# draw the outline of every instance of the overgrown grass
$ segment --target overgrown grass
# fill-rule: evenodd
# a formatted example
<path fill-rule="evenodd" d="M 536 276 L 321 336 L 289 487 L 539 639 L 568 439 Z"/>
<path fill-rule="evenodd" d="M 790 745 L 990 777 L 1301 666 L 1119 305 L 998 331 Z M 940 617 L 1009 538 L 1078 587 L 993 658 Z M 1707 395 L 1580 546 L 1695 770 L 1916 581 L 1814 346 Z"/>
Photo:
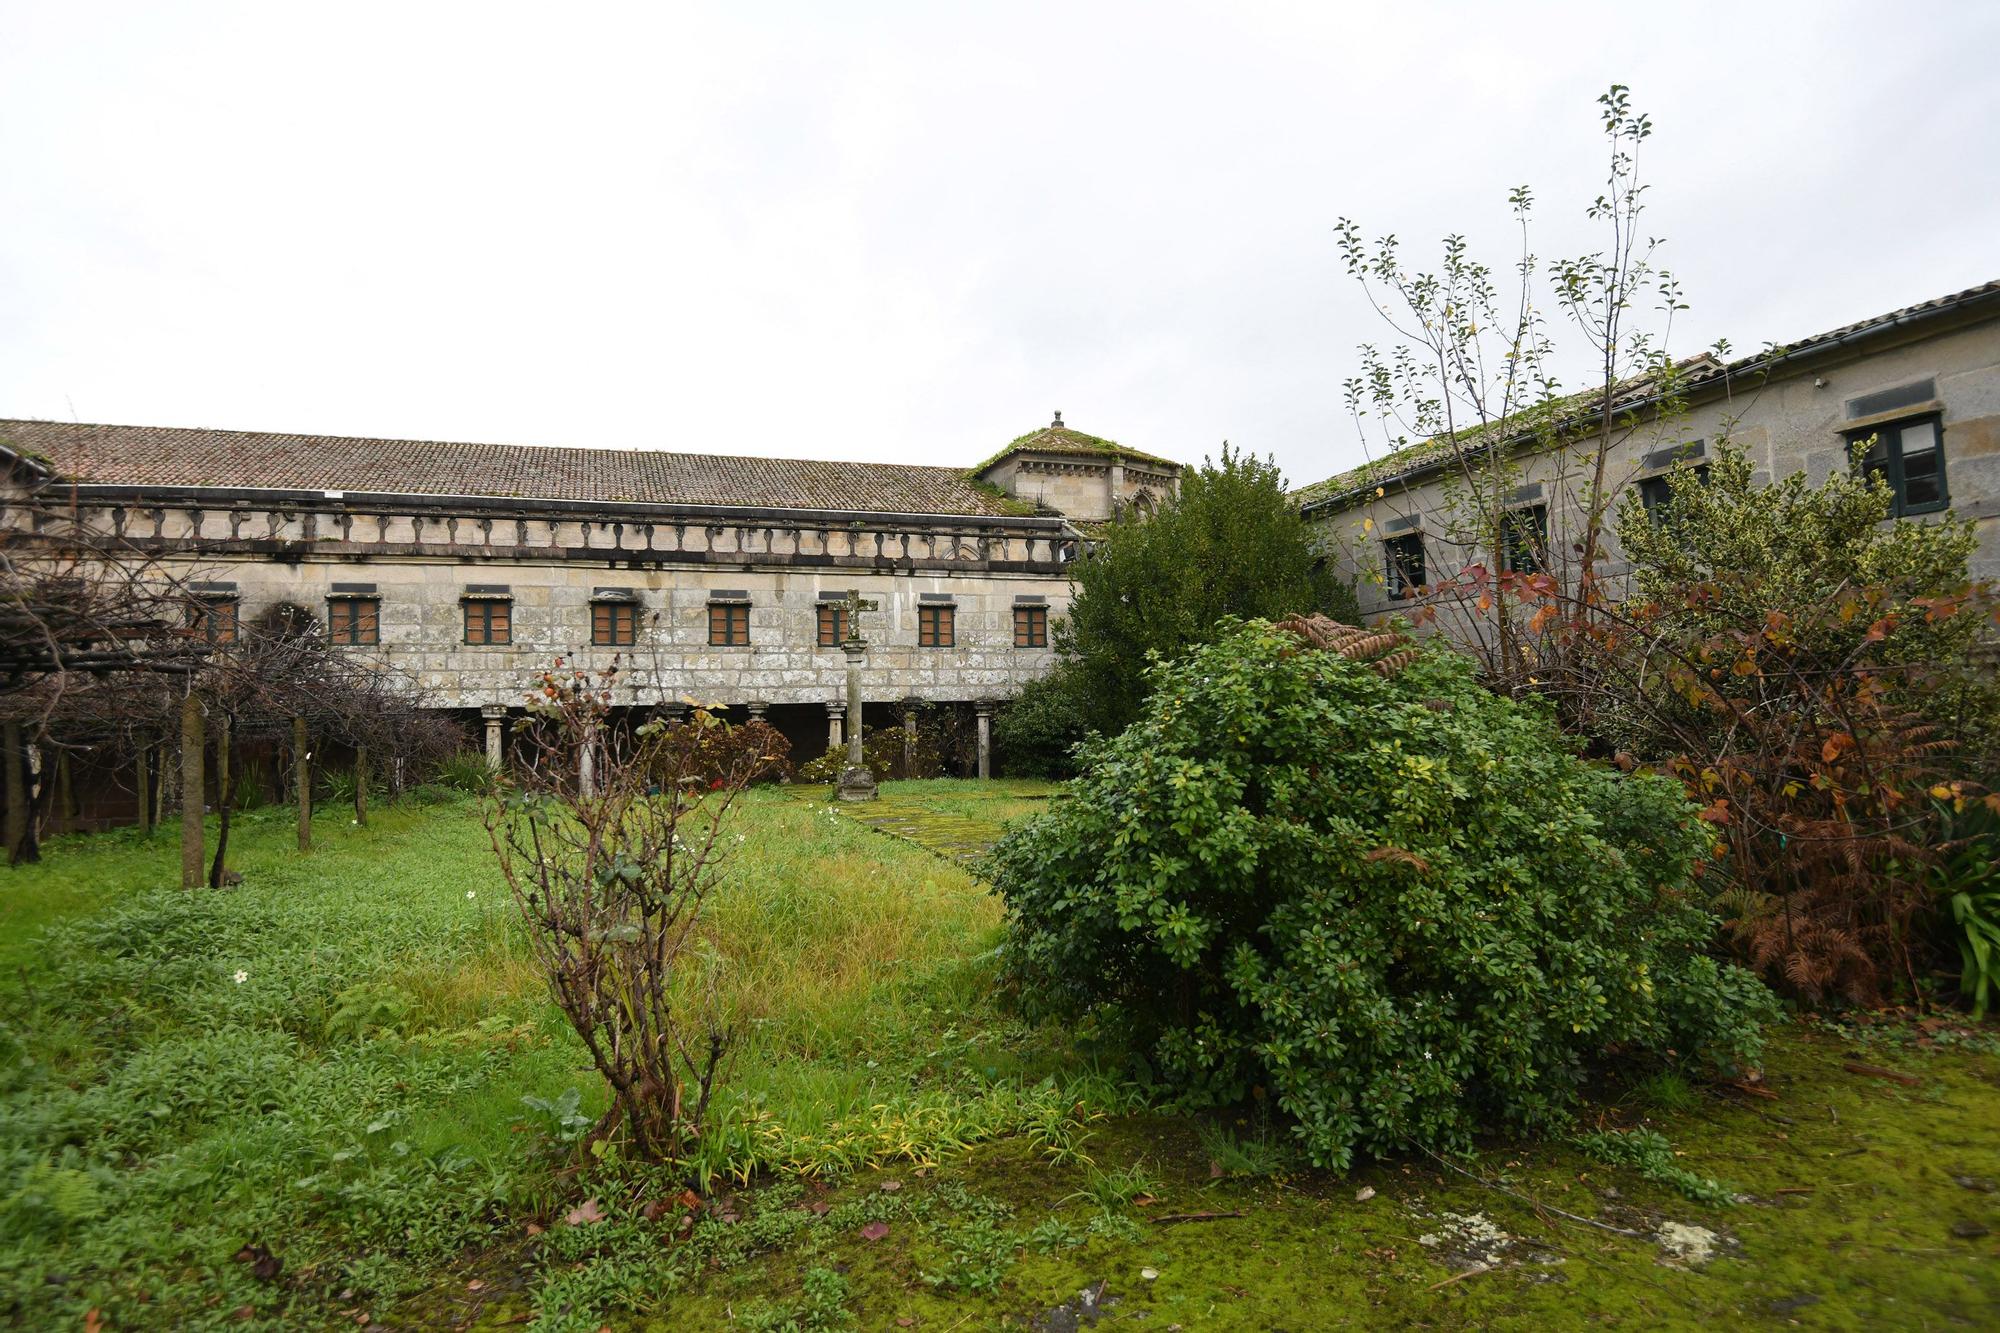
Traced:
<path fill-rule="evenodd" d="M 1732 1102 L 1661 1079 L 1605 1090 L 1591 1146 L 1502 1146 L 1471 1167 L 1493 1190 L 1429 1163 L 1379 1165 L 1346 1182 L 1300 1171 L 1284 1128 L 1263 1118 L 1130 1116 L 1131 1091 L 1081 1058 L 1068 1032 L 1024 1027 L 994 1001 L 999 907 L 964 869 L 797 791 L 764 789 L 738 808 L 734 861 L 709 923 L 726 1005 L 745 1037 L 707 1157 L 714 1197 L 690 1213 L 674 1181 L 609 1160 L 574 1168 L 576 1132 L 603 1104 L 579 1048 L 526 966 L 473 803 L 461 796 L 379 810 L 366 830 L 329 811 L 307 856 L 293 851 L 290 810 L 246 814 L 232 840 L 245 883 L 232 891 L 181 893 L 173 840 L 124 833 L 55 842 L 44 865 L 5 874 L 0 912 L 0 1317 L 25 1327 L 77 1327 L 94 1307 L 107 1327 L 322 1326 L 371 1313 L 397 1327 L 498 1322 L 531 1313 L 542 1328 L 878 1327 L 904 1316 L 938 1328 L 1020 1322 L 1104 1278 L 1125 1309 L 1194 1328 L 1382 1322 L 1692 1324 L 1779 1315 L 1822 1326 L 1972 1321 L 2000 1295 L 2000 1260 L 1950 1228 L 1999 1227 L 2000 1062 L 1979 1038 L 1896 1049 L 1869 1032 L 1798 1031 L 1775 1040 L 1768 1082 L 1781 1100 Z M 1418 1244 L 1450 1214 L 1478 1212 L 1556 1256 L 1460 1281 L 1445 1248 Z M 894 803 L 989 822 L 1042 799 L 1012 785 L 894 784 Z M 1665 1266 L 1650 1230 L 1669 1217 L 1722 1232 L 1725 1253 L 1704 1272 Z M 1916 1087 L 1843 1072 L 1843 1052 L 1866 1040 L 1868 1061 L 1916 1068 Z M 1720 1210 L 1678 1192 L 1713 1174 L 1751 1199 Z M 1633 1240 L 1552 1219 L 1520 1194 L 1642 1234 Z M 232 1255 L 266 1245 L 283 1266 L 271 1279 Z M 604 1222 L 562 1224 L 588 1198 Z"/>
<path fill-rule="evenodd" d="M 178 890 L 174 840 L 126 833 L 56 842 L 43 863 L 7 877 L 8 974 L 0 982 L 0 1276 L 7 1314 L 30 1323 L 79 1318 L 90 1307 L 129 1323 L 304 1319 L 341 1291 L 377 1301 L 423 1285 L 434 1266 L 522 1217 L 548 1216 L 566 1188 L 530 1096 L 595 1116 L 603 1099 L 582 1052 L 527 963 L 473 803 L 457 797 L 381 810 L 366 830 L 332 811 L 319 821 L 312 854 L 293 850 L 289 810 L 242 815 L 231 845 L 245 882 L 224 892 Z M 743 1042 L 700 1169 L 706 1180 L 745 1180 L 760 1171 L 836 1174 L 886 1162 L 923 1163 L 999 1134 L 1034 1133 L 1059 1158 L 1082 1137 L 1066 1045 L 1000 1017 L 989 999 L 1000 915 L 994 899 L 961 869 L 781 790 L 760 790 L 732 816 L 733 859 L 709 921 L 725 1007 Z M 268 1244 L 285 1262 L 281 1281 L 262 1281 L 231 1256 L 248 1243 Z"/>

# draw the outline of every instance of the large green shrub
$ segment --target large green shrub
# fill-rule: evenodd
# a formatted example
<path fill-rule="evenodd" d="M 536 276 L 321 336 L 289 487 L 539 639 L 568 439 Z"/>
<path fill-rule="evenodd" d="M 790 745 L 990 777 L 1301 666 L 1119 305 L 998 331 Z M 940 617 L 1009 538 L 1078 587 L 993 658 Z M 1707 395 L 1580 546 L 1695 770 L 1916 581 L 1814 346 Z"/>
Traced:
<path fill-rule="evenodd" d="M 1170 1085 L 1195 1099 L 1228 1101 L 1268 1085 L 1319 1163 L 1344 1167 L 1355 1150 L 1463 1146 L 1482 1125 L 1545 1129 L 1562 1122 L 1592 1059 L 1611 1048 L 1727 1063 L 1753 1059 L 1771 998 L 1751 976 L 1704 953 L 1716 923 L 1690 890 L 1691 869 L 1708 844 L 1674 783 L 1626 775 L 1579 760 L 1542 709 L 1496 697 L 1476 683 L 1469 660 L 1434 648 L 1390 676 L 1258 621 L 1155 671 L 1147 711 L 1122 736 L 1090 744 L 1071 799 L 1015 831 L 994 850 L 991 869 L 1013 917 L 1009 968 L 1027 1003 L 1072 1016 L 1095 1010 L 1120 1017 Z"/>

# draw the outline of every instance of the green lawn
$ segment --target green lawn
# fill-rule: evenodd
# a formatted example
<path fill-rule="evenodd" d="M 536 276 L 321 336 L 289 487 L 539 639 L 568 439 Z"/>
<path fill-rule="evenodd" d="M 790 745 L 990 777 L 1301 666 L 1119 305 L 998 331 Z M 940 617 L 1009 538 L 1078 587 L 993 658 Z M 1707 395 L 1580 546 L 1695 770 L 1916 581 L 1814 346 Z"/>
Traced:
<path fill-rule="evenodd" d="M 0 1316 L 26 1327 L 163 1326 L 500 1326 L 525 1315 L 550 1328 L 1019 1327 L 1102 1281 L 1113 1315 L 1157 1328 L 1313 1328 L 1344 1324 L 1689 1326 L 1754 1321 L 1832 1328 L 1981 1326 L 2000 1295 L 2000 1225 L 2000 1044 L 1988 1033 L 1789 1029 L 1772 1043 L 1768 1100 L 1662 1082 L 1605 1086 L 1593 1120 L 1658 1126 L 1693 1166 L 1750 1196 L 1734 1207 L 1709 1208 L 1568 1150 L 1495 1144 L 1472 1168 L 1496 1189 L 1423 1161 L 1378 1164 L 1346 1180 L 1305 1172 L 1254 1110 L 1214 1119 L 1148 1111 L 1083 1032 L 1030 1027 L 1009 1016 L 995 994 L 1000 909 L 963 866 L 920 845 L 940 825 L 950 846 L 1044 805 L 1051 789 L 1027 784 L 891 783 L 880 829 L 804 790 L 759 790 L 736 816 L 744 840 L 712 915 L 726 1001 L 745 1039 L 710 1156 L 711 1197 L 690 1216 L 673 1181 L 612 1162 L 574 1163 L 554 1115 L 521 1100 L 601 1105 L 577 1045 L 527 969 L 474 806 L 463 799 L 386 809 L 365 830 L 329 813 L 308 856 L 292 850 L 289 811 L 252 812 L 233 840 L 245 882 L 226 892 L 180 892 L 173 842 L 125 833 L 55 842 L 44 863 L 0 877 Z M 1706 1263 L 1673 1257 L 1661 1235 L 1713 1244 Z M 1847 1071 L 1854 1060 L 1909 1072 L 1914 1085 Z M 1574 1222 L 1520 1197 L 1617 1228 Z"/>

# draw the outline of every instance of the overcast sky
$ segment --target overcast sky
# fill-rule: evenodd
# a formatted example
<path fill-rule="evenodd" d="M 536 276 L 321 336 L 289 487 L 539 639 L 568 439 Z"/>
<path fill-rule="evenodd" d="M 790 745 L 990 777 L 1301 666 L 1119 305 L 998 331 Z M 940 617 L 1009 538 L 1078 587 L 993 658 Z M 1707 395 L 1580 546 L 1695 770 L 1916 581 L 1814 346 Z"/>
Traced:
<path fill-rule="evenodd" d="M 1532 183 L 1547 255 L 1590 244 L 1581 213 L 1603 174 L 1594 96 L 1625 81 L 1658 127 L 1643 160 L 1657 233 L 1693 304 L 1674 346 L 1689 353 L 1723 335 L 1747 351 L 2000 276 L 2000 4 L 1379 5 L 1134 3 L 593 5 L 0 2 L 0 416 L 968 464 L 1062 408 L 1070 425 L 1190 461 L 1230 438 L 1308 482 L 1359 460 L 1338 387 L 1379 326 L 1340 265 L 1332 229 L 1343 213 L 1427 257 L 1442 234 L 1464 230 L 1496 264 L 1508 261 L 1507 188 Z"/>

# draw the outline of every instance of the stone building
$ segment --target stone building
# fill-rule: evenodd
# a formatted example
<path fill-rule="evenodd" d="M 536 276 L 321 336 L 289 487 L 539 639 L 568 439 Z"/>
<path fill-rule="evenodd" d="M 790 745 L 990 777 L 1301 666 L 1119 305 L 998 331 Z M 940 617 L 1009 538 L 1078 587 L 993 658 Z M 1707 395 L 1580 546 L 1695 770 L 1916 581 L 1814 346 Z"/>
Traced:
<path fill-rule="evenodd" d="M 141 549 L 165 553 L 210 605 L 206 623 L 219 634 L 281 603 L 313 611 L 338 645 L 410 675 L 438 705 L 495 725 L 557 656 L 590 670 L 619 660 L 624 703 L 694 698 L 777 724 L 804 759 L 840 735 L 848 593 L 876 602 L 859 627 L 870 643 L 863 685 L 869 703 L 947 705 L 984 723 L 991 706 L 1050 666 L 1049 628 L 1068 603 L 1065 569 L 1094 525 L 1130 508 L 1143 513 L 1175 489 L 1178 465 L 1065 427 L 1059 417 L 973 468 L 777 459 L 653 451 L 479 444 L 0 420 L 10 524 L 31 522 L 21 502 L 73 503 Z"/>
<path fill-rule="evenodd" d="M 1925 522 L 1947 513 L 1974 520 L 1981 540 L 1972 565 L 1975 578 L 2000 579 L 2000 284 L 1998 280 L 1727 362 L 1706 355 L 1681 363 L 1678 390 L 1686 411 L 1663 419 L 1650 386 L 1634 386 L 1618 409 L 1643 423 L 1612 447 L 1608 475 L 1616 486 L 1637 486 L 1650 507 L 1665 497 L 1666 475 L 1677 467 L 1701 468 L 1715 443 L 1725 437 L 1747 453 L 1761 478 L 1803 473 L 1815 485 L 1849 462 L 1854 445 L 1872 441 L 1866 464 L 1890 481 L 1899 518 Z M 1450 519 L 1450 454 L 1418 444 L 1297 492 L 1331 557 L 1356 584 L 1364 613 L 1381 614 L 1412 605 L 1422 589 L 1490 556 L 1465 545 Z M 1564 552 L 1577 540 L 1584 516 L 1575 462 L 1519 435 L 1496 443 L 1517 457 L 1520 473 L 1510 506 L 1515 531 L 1538 536 L 1543 551 Z M 1606 575 L 1624 573 L 1613 522 Z"/>

